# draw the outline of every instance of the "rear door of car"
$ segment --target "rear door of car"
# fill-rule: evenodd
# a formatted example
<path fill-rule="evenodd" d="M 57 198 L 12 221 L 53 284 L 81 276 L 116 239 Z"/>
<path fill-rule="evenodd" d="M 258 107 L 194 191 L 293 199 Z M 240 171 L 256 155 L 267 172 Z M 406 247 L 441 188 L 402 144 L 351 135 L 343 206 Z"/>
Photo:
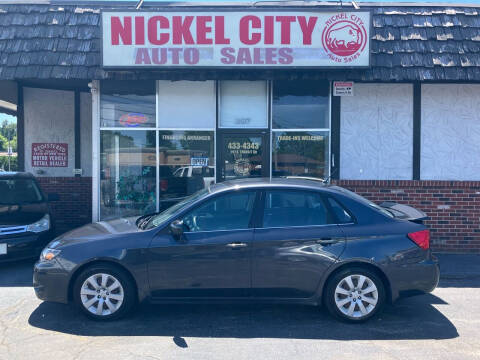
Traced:
<path fill-rule="evenodd" d="M 252 293 L 255 298 L 308 298 L 314 296 L 321 278 L 327 269 L 338 259 L 345 247 L 345 237 L 337 222 L 337 218 L 328 200 L 320 191 L 296 190 L 289 189 L 271 190 L 262 191 L 262 198 L 257 226 L 254 233 L 252 267 Z"/>

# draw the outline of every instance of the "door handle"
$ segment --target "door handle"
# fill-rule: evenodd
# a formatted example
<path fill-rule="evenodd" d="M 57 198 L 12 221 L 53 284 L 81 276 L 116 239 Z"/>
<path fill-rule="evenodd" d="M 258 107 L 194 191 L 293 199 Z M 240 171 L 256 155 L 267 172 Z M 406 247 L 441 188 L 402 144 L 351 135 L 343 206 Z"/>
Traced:
<path fill-rule="evenodd" d="M 237 249 L 240 248 L 247 247 L 247 244 L 246 243 L 234 242 L 235 243 L 230 243 L 225 246 L 229 247 L 233 249 Z"/>
<path fill-rule="evenodd" d="M 324 237 L 326 238 L 322 238 L 315 241 L 317 243 L 323 245 L 333 244 L 341 241 L 343 239 L 336 238 L 332 238 Z"/>

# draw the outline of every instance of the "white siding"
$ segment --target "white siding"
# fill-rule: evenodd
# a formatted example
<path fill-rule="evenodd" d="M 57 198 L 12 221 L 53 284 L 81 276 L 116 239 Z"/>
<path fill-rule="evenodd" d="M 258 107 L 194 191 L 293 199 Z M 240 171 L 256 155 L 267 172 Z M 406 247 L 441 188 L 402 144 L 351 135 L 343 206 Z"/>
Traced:
<path fill-rule="evenodd" d="M 412 179 L 413 127 L 413 86 L 409 84 L 363 84 L 355 83 L 354 88 L 354 97 L 341 97 L 341 123 L 340 156 L 341 160 L 340 177 L 344 179 L 363 179 L 367 180 L 388 179 Z"/>
<path fill-rule="evenodd" d="M 421 153 L 421 178 L 439 180 L 480 180 L 480 85 L 454 84 L 431 84 L 422 86 L 422 120 Z"/>

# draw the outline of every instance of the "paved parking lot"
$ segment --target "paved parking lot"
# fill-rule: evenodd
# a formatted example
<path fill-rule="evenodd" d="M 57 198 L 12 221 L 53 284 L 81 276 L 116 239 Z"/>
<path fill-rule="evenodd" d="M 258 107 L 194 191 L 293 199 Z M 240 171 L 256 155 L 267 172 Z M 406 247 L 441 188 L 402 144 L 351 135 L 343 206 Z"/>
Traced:
<path fill-rule="evenodd" d="M 334 321 L 322 309 L 303 306 L 255 305 L 178 305 L 160 306 L 142 305 L 138 311 L 127 319 L 110 323 L 100 323 L 87 320 L 70 307 L 65 305 L 44 303 L 37 300 L 31 287 L 31 261 L 0 266 L 0 359 L 171 359 L 405 359 L 480 359 L 480 300 L 480 278 L 444 280 L 433 294 L 400 300 L 395 306 L 388 306 L 382 316 L 366 324 L 345 324 Z"/>

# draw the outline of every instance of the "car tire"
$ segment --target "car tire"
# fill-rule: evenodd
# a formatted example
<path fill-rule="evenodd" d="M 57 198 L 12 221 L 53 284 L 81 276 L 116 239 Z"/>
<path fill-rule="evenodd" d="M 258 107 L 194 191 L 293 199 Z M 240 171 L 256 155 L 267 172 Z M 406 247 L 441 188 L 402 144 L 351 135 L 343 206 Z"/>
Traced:
<path fill-rule="evenodd" d="M 333 275 L 326 285 L 323 301 L 329 312 L 336 318 L 346 322 L 358 323 L 366 321 L 382 311 L 386 297 L 384 284 L 380 277 L 373 271 L 360 267 L 352 267 L 344 269 Z"/>
<path fill-rule="evenodd" d="M 107 264 L 97 264 L 89 267 L 82 271 L 80 275 L 76 278 L 73 288 L 73 297 L 75 305 L 80 311 L 91 319 L 103 321 L 118 319 L 124 316 L 130 312 L 136 303 L 136 292 L 134 284 L 126 272 L 113 265 Z"/>

